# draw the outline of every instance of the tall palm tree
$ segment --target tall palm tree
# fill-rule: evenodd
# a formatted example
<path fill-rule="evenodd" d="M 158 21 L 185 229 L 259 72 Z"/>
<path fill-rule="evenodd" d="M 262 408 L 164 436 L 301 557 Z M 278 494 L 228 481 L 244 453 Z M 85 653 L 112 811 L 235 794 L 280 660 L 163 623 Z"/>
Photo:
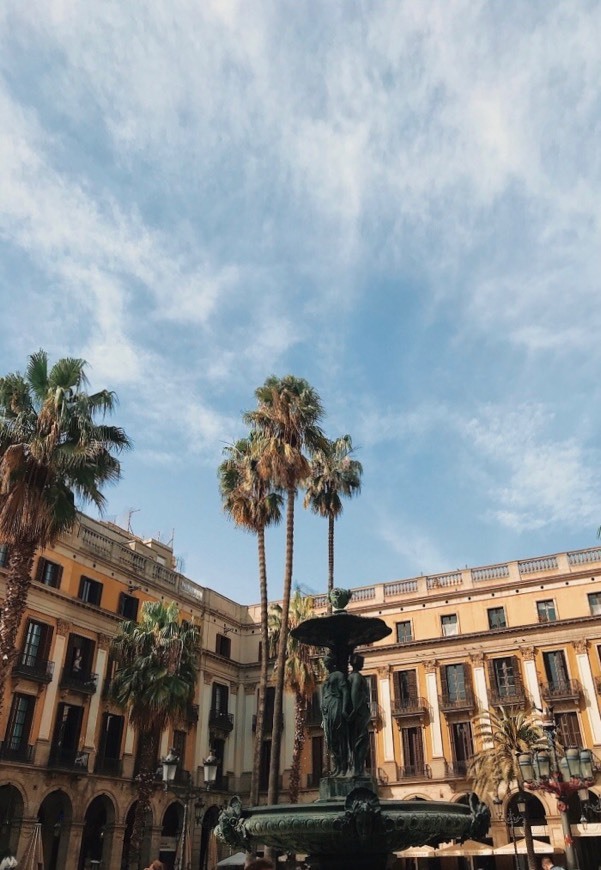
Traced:
<path fill-rule="evenodd" d="M 142 607 L 139 622 L 131 620 L 121 623 L 119 633 L 111 643 L 111 654 L 116 663 L 116 670 L 110 686 L 110 697 L 120 708 L 128 711 L 130 721 L 137 734 L 139 750 L 138 797 L 131 841 L 131 847 L 139 863 L 142 857 L 140 848 L 145 818 L 150 805 L 161 734 L 168 725 L 176 725 L 183 720 L 189 704 L 193 699 L 196 678 L 200 639 L 198 628 L 189 622 L 180 620 L 177 603 L 145 602 Z"/>
<path fill-rule="evenodd" d="M 274 722 L 280 722 L 282 716 L 285 664 L 287 648 L 288 624 L 293 567 L 294 527 L 294 508 L 297 489 L 310 475 L 310 465 L 307 456 L 324 447 L 326 440 L 319 425 L 323 412 L 321 400 L 314 388 L 304 379 L 289 375 L 282 378 L 271 376 L 256 390 L 257 408 L 245 415 L 245 419 L 259 438 L 261 456 L 257 467 L 261 475 L 286 492 L 286 549 L 282 604 L 282 629 L 280 634 L 276 664 L 277 671 L 274 704 Z M 268 792 L 268 803 L 275 803 L 277 799 L 281 742 L 281 729 L 275 728 L 273 732 Z"/>
<path fill-rule="evenodd" d="M 295 694 L 295 726 L 293 752 L 290 777 L 289 797 L 290 803 L 297 803 L 299 794 L 301 756 L 306 734 L 306 722 L 308 705 L 317 687 L 323 671 L 315 649 L 299 642 L 289 634 L 287 644 L 287 656 L 285 664 L 285 686 Z M 297 588 L 291 599 L 288 628 L 292 629 L 313 615 L 313 599 L 309 596 L 304 597 Z M 275 650 L 278 646 L 282 623 L 282 607 L 278 604 L 274 604 L 270 607 L 269 618 L 269 631 L 271 648 Z M 274 730 L 277 730 L 277 720 L 274 720 Z"/>
<path fill-rule="evenodd" d="M 0 617 L 0 700 L 4 694 L 2 690 L 16 654 L 15 639 L 26 605 L 35 550 L 53 543 L 59 535 L 73 527 L 77 516 L 76 499 L 83 503 L 90 502 L 102 510 L 105 500 L 100 490 L 103 484 L 117 481 L 120 476 L 120 464 L 113 454 L 131 445 L 123 430 L 95 420 L 114 410 L 116 395 L 107 389 L 88 395 L 84 359 L 61 358 L 49 369 L 47 353 L 41 350 L 30 356 L 25 375 L 13 373 L 0 378 L 0 541 L 8 545 L 10 552 L 4 604 Z"/>
<path fill-rule="evenodd" d="M 311 460 L 311 474 L 306 484 L 306 492 L 304 502 L 304 507 L 310 507 L 313 512 L 328 519 L 328 594 L 334 587 L 334 528 L 336 519 L 340 516 L 343 510 L 342 497 L 352 497 L 360 492 L 361 486 L 362 464 L 357 460 L 350 457 L 353 452 L 351 436 L 347 434 L 332 441 L 328 441 L 325 449 L 317 451 Z"/>
<path fill-rule="evenodd" d="M 254 432 L 248 437 L 227 446 L 224 451 L 226 457 L 219 467 L 218 472 L 220 490 L 225 511 L 237 525 L 257 536 L 260 598 L 261 648 L 260 674 L 256 728 L 250 791 L 250 804 L 257 805 L 259 797 L 259 775 L 261 750 L 264 734 L 264 710 L 268 671 L 269 636 L 268 631 L 268 594 L 265 543 L 265 528 L 280 523 L 283 498 L 258 471 L 259 454 L 257 448 L 257 438 Z"/>
<path fill-rule="evenodd" d="M 498 797 L 501 788 L 507 793 L 514 783 L 520 782 L 520 774 L 517 753 L 547 747 L 547 742 L 536 714 L 529 714 L 522 711 L 509 711 L 500 706 L 498 713 L 492 710 L 480 714 L 475 731 L 476 735 L 482 742 L 483 749 L 470 760 L 467 774 L 472 783 L 473 790 L 481 797 L 487 793 L 492 793 Z M 526 811 L 524 822 L 524 837 L 526 846 L 529 870 L 537 870 L 537 865 L 530 822 Z"/>

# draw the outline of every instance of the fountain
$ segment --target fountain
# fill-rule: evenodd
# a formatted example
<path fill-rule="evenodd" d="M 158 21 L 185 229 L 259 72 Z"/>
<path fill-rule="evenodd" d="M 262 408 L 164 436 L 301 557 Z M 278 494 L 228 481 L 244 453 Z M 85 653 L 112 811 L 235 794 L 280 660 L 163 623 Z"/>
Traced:
<path fill-rule="evenodd" d="M 482 838 L 487 833 L 490 821 L 489 809 L 472 794 L 469 805 L 438 801 L 379 800 L 376 782 L 364 772 L 368 744 L 369 700 L 367 682 L 362 674 L 363 658 L 354 652 L 356 647 L 372 643 L 389 635 L 391 630 L 382 619 L 348 613 L 345 609 L 352 594 L 349 590 L 335 589 L 329 595 L 334 609 L 332 614 L 308 619 L 290 632 L 300 642 L 329 650 L 324 659 L 327 675 L 321 688 L 321 704 L 324 732 L 332 763 L 331 773 L 320 780 L 318 801 L 308 804 L 258 806 L 245 809 L 238 797 L 232 798 L 220 817 L 216 832 L 220 839 L 234 848 L 252 851 L 262 844 L 282 851 L 304 853 L 311 870 L 383 870 L 391 853 L 411 846 L 437 846 L 444 841 Z"/>

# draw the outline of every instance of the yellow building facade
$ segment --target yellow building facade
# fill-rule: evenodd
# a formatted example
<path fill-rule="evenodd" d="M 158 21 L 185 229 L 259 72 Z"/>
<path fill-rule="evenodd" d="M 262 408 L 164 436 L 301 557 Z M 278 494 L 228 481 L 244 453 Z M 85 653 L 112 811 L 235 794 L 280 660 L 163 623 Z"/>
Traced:
<path fill-rule="evenodd" d="M 197 826 L 191 818 L 192 868 L 213 868 L 219 854 L 211 832 L 220 808 L 233 794 L 248 795 L 252 762 L 259 651 L 258 607 L 240 605 L 222 593 L 199 586 L 176 570 L 172 550 L 160 541 L 139 539 L 117 526 L 81 516 L 75 530 L 36 558 L 27 610 L 18 639 L 18 654 L 0 716 L 0 847 L 24 855 L 37 822 L 40 827 L 47 870 L 127 867 L 129 838 L 136 794 L 136 738 L 125 713 L 111 705 L 108 694 L 111 676 L 110 642 L 123 618 L 135 618 L 144 600 L 176 600 L 184 616 L 198 624 L 202 639 L 198 683 L 186 723 L 162 735 L 161 758 L 174 745 L 180 759 L 177 782 L 203 786 L 203 761 L 212 746 L 219 761 L 217 786 L 204 794 Z M 370 767 L 383 797 L 464 800 L 469 789 L 466 773 L 469 758 L 481 748 L 475 725 L 479 711 L 497 708 L 530 709 L 552 705 L 563 744 L 585 746 L 601 757 L 601 548 L 369 585 L 355 590 L 348 609 L 385 619 L 392 635 L 363 651 L 372 704 Z M 172 867 L 183 820 L 182 790 L 165 790 L 157 783 L 145 837 L 145 854 Z M 317 700 L 311 706 L 302 763 L 302 800 L 314 800 L 323 762 L 323 739 Z M 534 806 L 535 836 L 560 851 L 564 845 L 555 798 L 537 793 Z M 580 823 L 574 806 L 572 831 L 584 863 L 601 844 L 599 820 Z M 511 840 L 506 818 L 514 807 L 514 793 L 502 797 L 491 831 L 490 847 L 500 848 Z M 294 712 L 291 696 L 285 704 L 281 800 L 285 800 L 293 742 Z M 512 856 L 481 860 L 482 867 L 509 868 Z M 267 733 L 262 760 L 262 778 L 265 783 L 270 743 Z M 5 575 L 6 551 L 0 548 L 0 585 Z M 457 858 L 445 858 L 440 867 L 457 868 Z M 315 599 L 316 612 L 325 612 L 325 598 Z"/>

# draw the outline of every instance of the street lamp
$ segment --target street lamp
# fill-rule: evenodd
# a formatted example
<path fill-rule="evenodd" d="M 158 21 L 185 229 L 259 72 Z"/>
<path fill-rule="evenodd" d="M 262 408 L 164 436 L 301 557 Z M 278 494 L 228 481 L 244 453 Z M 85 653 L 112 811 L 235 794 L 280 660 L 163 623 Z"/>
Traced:
<path fill-rule="evenodd" d="M 547 738 L 548 750 L 518 753 L 518 762 L 525 787 L 531 791 L 542 791 L 555 795 L 560 815 L 566 851 L 566 861 L 568 870 L 579 870 L 578 860 L 571 834 L 571 827 L 568 815 L 568 801 L 573 794 L 581 792 L 593 784 L 595 780 L 591 750 L 577 747 L 568 747 L 562 757 L 558 760 L 555 739 L 557 729 L 552 708 L 544 710 L 541 726 Z"/>
<path fill-rule="evenodd" d="M 210 748 L 209 755 L 203 762 L 204 772 L 204 780 L 208 791 L 215 782 L 217 773 L 218 761 L 217 757 L 216 757 L 212 748 Z"/>
<path fill-rule="evenodd" d="M 503 814 L 503 801 L 499 798 L 495 798 L 493 802 L 495 806 L 498 820 L 503 821 L 510 827 L 512 841 L 514 848 L 514 854 L 515 870 L 520 870 L 520 864 L 515 833 L 515 828 L 520 825 L 524 824 L 526 811 L 526 795 L 520 792 L 517 796 L 517 802 L 518 814 L 513 813 L 510 809 L 504 817 Z"/>

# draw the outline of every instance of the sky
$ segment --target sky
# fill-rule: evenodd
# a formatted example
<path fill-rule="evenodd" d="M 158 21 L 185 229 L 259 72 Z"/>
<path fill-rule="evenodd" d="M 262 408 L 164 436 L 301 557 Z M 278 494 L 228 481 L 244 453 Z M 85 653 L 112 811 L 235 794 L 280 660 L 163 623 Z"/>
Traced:
<path fill-rule="evenodd" d="M 336 526 L 336 583 L 351 587 L 597 545 L 601 515 L 601 308 L 601 3 L 582 0 L 433 0 L 426 2 L 167 0 L 102 0 L 5 0 L 0 6 L 0 373 L 25 369 L 28 355 L 42 346 L 53 359 L 71 354 L 88 360 L 91 389 L 115 389 L 120 403 L 112 422 L 124 426 L 135 446 L 123 459 L 123 480 L 107 492 L 106 516 L 142 535 L 171 541 L 187 576 L 244 603 L 258 600 L 256 540 L 235 527 L 222 512 L 216 473 L 224 446 L 246 433 L 241 414 L 255 406 L 254 390 L 271 374 L 306 377 L 323 399 L 327 435 L 350 434 L 364 468 L 361 496 L 347 502 Z M 324 591 L 327 577 L 327 522 L 305 510 L 297 504 L 294 581 L 309 591 Z M 285 532 L 268 531 L 267 554 L 271 598 L 281 593 Z"/>

